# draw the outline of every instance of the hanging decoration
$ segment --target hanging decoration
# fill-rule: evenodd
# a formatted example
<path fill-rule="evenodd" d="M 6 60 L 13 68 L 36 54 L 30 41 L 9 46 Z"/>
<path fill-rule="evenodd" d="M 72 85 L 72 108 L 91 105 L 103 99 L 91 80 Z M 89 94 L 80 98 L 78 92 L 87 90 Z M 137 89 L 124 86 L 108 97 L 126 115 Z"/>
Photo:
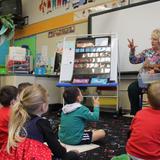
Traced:
<path fill-rule="evenodd" d="M 75 9 L 81 6 L 85 5 L 89 3 L 95 2 L 95 0 L 87 0 L 89 1 L 85 0 L 41 0 L 39 4 L 39 11 L 44 14 L 47 14 L 51 12 L 57 10 L 55 9 L 64 8 L 67 10 L 70 9 Z"/>
<path fill-rule="evenodd" d="M 51 37 L 59 36 L 71 33 L 75 32 L 75 26 L 73 25 L 71 26 L 69 26 L 65 27 L 52 30 L 48 32 L 48 38 L 53 38 Z"/>

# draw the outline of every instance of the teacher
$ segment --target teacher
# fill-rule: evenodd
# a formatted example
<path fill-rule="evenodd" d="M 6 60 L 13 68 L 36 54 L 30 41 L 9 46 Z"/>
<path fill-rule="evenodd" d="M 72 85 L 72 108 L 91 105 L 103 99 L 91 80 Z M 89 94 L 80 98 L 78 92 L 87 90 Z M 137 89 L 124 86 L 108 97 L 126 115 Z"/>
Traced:
<path fill-rule="evenodd" d="M 130 63 L 135 64 L 143 63 L 143 66 L 140 71 L 139 74 L 140 75 L 145 72 L 145 73 L 152 74 L 160 72 L 160 29 L 155 29 L 151 34 L 151 48 L 143 50 L 141 53 L 137 54 L 135 54 L 135 48 L 138 47 L 134 44 L 134 40 L 132 39 L 128 39 L 128 46 L 130 50 L 129 59 Z M 128 93 L 131 109 L 130 115 L 135 115 L 137 111 L 138 111 L 142 108 L 141 107 L 139 96 L 142 92 L 142 83 L 140 86 L 140 81 L 137 80 L 135 81 L 129 85 L 128 89 Z"/>

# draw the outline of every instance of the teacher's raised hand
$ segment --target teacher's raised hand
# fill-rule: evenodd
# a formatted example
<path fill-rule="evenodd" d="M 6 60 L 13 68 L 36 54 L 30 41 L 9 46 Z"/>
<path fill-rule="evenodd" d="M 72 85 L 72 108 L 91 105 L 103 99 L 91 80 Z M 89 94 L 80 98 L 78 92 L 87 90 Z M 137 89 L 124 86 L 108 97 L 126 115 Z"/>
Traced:
<path fill-rule="evenodd" d="M 131 39 L 128 39 L 128 44 L 129 42 L 128 46 L 133 54 L 135 52 L 135 48 L 138 47 L 134 44 L 134 40 L 133 39 L 129 40 Z"/>

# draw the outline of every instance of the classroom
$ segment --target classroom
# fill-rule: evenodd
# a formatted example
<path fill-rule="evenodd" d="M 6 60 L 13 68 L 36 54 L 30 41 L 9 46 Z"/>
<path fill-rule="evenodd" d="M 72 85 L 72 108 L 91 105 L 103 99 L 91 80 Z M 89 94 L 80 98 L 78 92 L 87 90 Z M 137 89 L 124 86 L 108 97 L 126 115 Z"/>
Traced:
<path fill-rule="evenodd" d="M 0 0 L 0 160 L 111 160 L 160 160 L 160 124 L 159 120 L 160 116 L 160 24 L 159 18 L 160 12 L 160 0 L 33 0 Z"/>

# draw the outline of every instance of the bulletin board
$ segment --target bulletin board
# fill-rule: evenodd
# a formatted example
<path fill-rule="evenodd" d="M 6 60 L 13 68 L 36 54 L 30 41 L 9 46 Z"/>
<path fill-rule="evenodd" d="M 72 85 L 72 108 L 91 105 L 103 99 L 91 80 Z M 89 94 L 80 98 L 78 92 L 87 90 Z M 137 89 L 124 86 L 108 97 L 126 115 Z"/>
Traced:
<path fill-rule="evenodd" d="M 0 44 L 0 56 L 1 54 L 0 62 L 0 66 L 5 66 L 6 62 L 6 56 L 8 55 L 10 42 L 9 41 L 5 41 L 1 46 Z"/>

